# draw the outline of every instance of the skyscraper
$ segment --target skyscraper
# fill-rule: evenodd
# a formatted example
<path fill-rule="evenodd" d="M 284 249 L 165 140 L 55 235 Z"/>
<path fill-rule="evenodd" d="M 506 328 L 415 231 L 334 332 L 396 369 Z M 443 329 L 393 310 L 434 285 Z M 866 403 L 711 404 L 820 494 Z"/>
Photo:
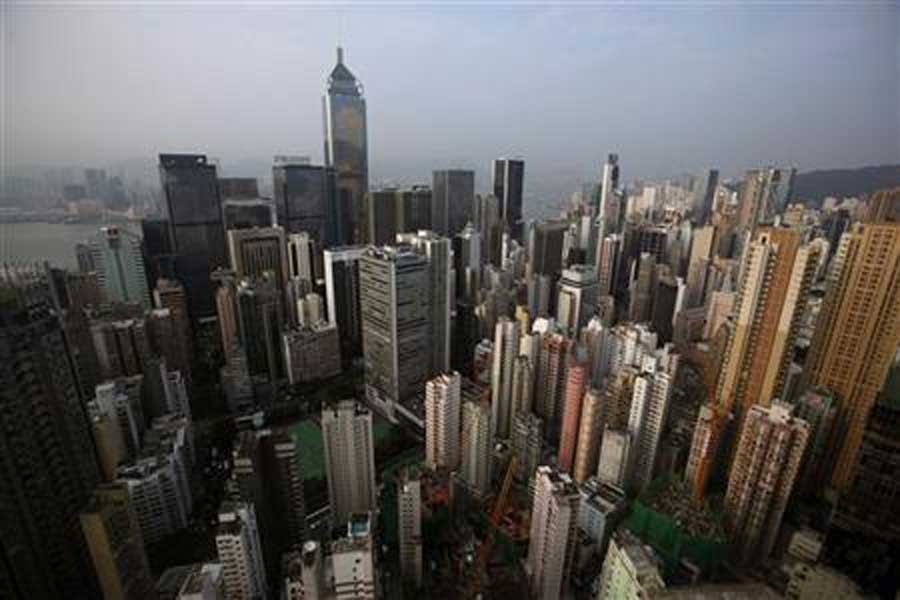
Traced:
<path fill-rule="evenodd" d="M 322 246 L 337 244 L 342 239 L 341 216 L 338 210 L 335 168 L 328 166 L 311 165 L 306 161 L 300 161 L 290 157 L 276 156 L 272 170 L 276 212 L 278 224 L 288 234 L 293 233 L 306 232 Z"/>
<path fill-rule="evenodd" d="M 215 165 L 208 163 L 206 155 L 176 154 L 160 154 L 159 159 L 159 169 L 173 248 L 176 258 L 175 265 L 176 273 L 185 287 L 188 298 L 191 315 L 193 319 L 215 315 L 213 288 L 210 276 L 213 270 L 227 264 L 225 233 Z"/>
<path fill-rule="evenodd" d="M 558 439 L 563 410 L 563 395 L 567 361 L 572 344 L 571 340 L 558 333 L 548 333 L 542 337 L 535 379 L 535 385 L 534 412 L 544 420 L 546 438 L 553 441 Z"/>
<path fill-rule="evenodd" d="M 731 539 L 738 561 L 748 564 L 766 559 L 772 551 L 791 492 L 798 474 L 807 442 L 808 428 L 806 422 L 792 417 L 790 406 L 776 402 L 770 407 L 755 405 L 750 408 L 747 414 L 730 472 L 724 507 L 726 529 Z"/>
<path fill-rule="evenodd" d="M 169 279 L 158 279 L 153 293 L 154 303 L 157 308 L 167 310 L 175 330 L 171 343 L 167 344 L 169 351 L 164 354 L 170 368 L 178 370 L 189 380 L 191 376 L 191 365 L 193 354 L 193 347 L 187 297 L 184 288 L 178 281 Z"/>
<path fill-rule="evenodd" d="M 580 494 L 577 486 L 567 474 L 560 473 L 548 466 L 539 466 L 536 475 L 528 552 L 525 568 L 532 597 L 544 600 L 549 600 L 563 597 L 568 585 L 568 581 L 575 561 L 575 551 L 577 543 L 577 522 Z"/>
<path fill-rule="evenodd" d="M 594 268 L 584 264 L 576 264 L 562 271 L 562 276 L 559 283 L 559 294 L 557 304 L 557 320 L 570 336 L 576 337 L 581 328 L 593 317 L 596 310 L 598 293 L 598 286 Z"/>
<path fill-rule="evenodd" d="M 455 291 L 457 300 L 470 303 L 475 301 L 477 292 L 480 288 L 482 260 L 481 234 L 468 222 L 453 238 L 453 266 L 455 273 Z"/>
<path fill-rule="evenodd" d="M 499 266 L 502 262 L 501 256 L 502 250 L 502 237 L 506 229 L 500 210 L 500 202 L 495 195 L 478 195 L 474 198 L 472 222 L 481 236 L 481 250 L 483 262 Z"/>
<path fill-rule="evenodd" d="M 155 581 L 151 574 L 140 529 L 134 512 L 131 507 L 127 487 L 121 484 L 102 484 L 95 489 L 90 502 L 80 515 L 81 527 L 88 545 L 104 598 L 120 598 L 130 600 L 155 600 L 157 596 L 155 590 Z"/>
<path fill-rule="evenodd" d="M 866 222 L 845 233 L 835 256 L 825 300 L 820 313 L 807 364 L 808 378 L 812 384 L 826 387 L 836 395 L 838 409 L 834 427 L 826 448 L 825 460 L 834 487 L 844 491 L 850 481 L 865 427 L 877 395 L 883 385 L 900 340 L 900 189 L 880 191 L 872 198 Z"/>
<path fill-rule="evenodd" d="M 563 220 L 538 221 L 531 229 L 529 244 L 529 268 L 528 275 L 534 274 L 547 276 L 554 279 L 562 270 L 564 237 L 568 227 L 568 222 Z"/>
<path fill-rule="evenodd" d="M 600 220 L 601 226 L 598 230 L 598 239 L 604 239 L 607 234 L 618 232 L 618 207 L 614 206 L 617 201 L 616 193 L 618 188 L 619 178 L 618 154 L 609 154 L 606 162 L 603 167 L 600 193 L 598 199 L 597 216 Z"/>
<path fill-rule="evenodd" d="M 519 351 L 519 324 L 504 315 L 498 319 L 495 329 L 493 349 L 493 361 L 491 381 L 492 435 L 502 439 L 509 439 L 512 421 L 515 417 L 517 407 L 513 406 L 512 398 L 514 366 L 514 361 Z"/>
<path fill-rule="evenodd" d="M 499 158 L 493 162 L 493 193 L 499 201 L 501 219 L 505 221 L 507 228 L 513 238 L 522 241 L 523 215 L 523 195 L 524 161 L 520 159 Z"/>
<path fill-rule="evenodd" d="M 463 402 L 462 408 L 460 476 L 470 489 L 481 495 L 488 494 L 491 478 L 491 409 L 487 402 L 480 398 L 475 397 Z"/>
<path fill-rule="evenodd" d="M 247 354 L 251 375 L 263 376 L 273 383 L 282 377 L 284 372 L 284 358 L 282 348 L 282 335 L 285 318 L 282 297 L 273 280 L 266 277 L 255 281 L 242 280 L 238 286 L 236 296 L 239 331 L 242 345 Z"/>
<path fill-rule="evenodd" d="M 144 264 L 143 251 L 140 237 L 116 226 L 101 227 L 99 232 L 90 239 L 89 243 L 93 257 L 93 263 L 97 273 L 98 283 L 107 302 L 139 303 L 143 309 L 149 309 L 151 306 Z"/>
<path fill-rule="evenodd" d="M 636 600 L 640 598 L 652 597 L 651 593 L 663 590 L 665 586 L 661 571 L 662 564 L 659 558 L 651 548 L 643 544 L 639 538 L 626 529 L 621 529 L 613 535 L 605 558 L 600 576 L 598 599 L 614 598 L 625 600 Z"/>
<path fill-rule="evenodd" d="M 718 169 L 710 169 L 707 173 L 704 183 L 698 183 L 695 190 L 694 201 L 692 209 L 692 221 L 698 225 L 702 225 L 708 222 L 712 212 L 713 204 L 716 188 L 718 184 L 719 173 Z"/>
<path fill-rule="evenodd" d="M 679 358 L 677 354 L 670 353 L 670 344 L 653 356 L 644 358 L 641 374 L 635 379 L 632 403 L 628 427 L 634 446 L 632 454 L 634 458 L 630 475 L 630 487 L 641 492 L 652 481 L 655 474 L 654 468 L 661 438 L 666 421 Z"/>
<path fill-rule="evenodd" d="M 743 180 L 739 197 L 737 224 L 742 232 L 754 232 L 758 224 L 770 224 L 774 216 L 780 213 L 792 196 L 793 192 L 793 181 L 797 170 L 771 167 L 749 170 Z"/>
<path fill-rule="evenodd" d="M 410 582 L 417 588 L 422 585 L 423 567 L 423 555 L 421 482 L 418 474 L 414 468 L 407 468 L 401 473 L 398 485 L 397 496 L 399 552 L 400 565 L 403 578 Z"/>
<path fill-rule="evenodd" d="M 359 259 L 365 252 L 365 246 L 345 246 L 328 249 L 323 252 L 327 313 L 329 323 L 337 325 L 341 342 L 341 355 L 343 360 L 349 362 L 362 354 L 362 319 L 360 305 Z"/>
<path fill-rule="evenodd" d="M 567 368 L 561 435 L 559 442 L 558 460 L 559 470 L 571 474 L 574 461 L 581 416 L 582 402 L 584 395 L 586 379 L 586 369 L 583 363 L 573 361 Z"/>
<path fill-rule="evenodd" d="M 222 565 L 226 591 L 229 598 L 258 598 L 266 600 L 268 594 L 264 562 L 253 503 L 225 502 L 219 511 L 219 524 L 216 531 L 216 546 L 219 561 Z"/>
<path fill-rule="evenodd" d="M 577 482 L 582 483 L 595 474 L 599 460 L 604 422 L 604 407 L 602 394 L 595 388 L 588 388 L 583 396 L 576 451 L 573 469 L 573 477 Z"/>
<path fill-rule="evenodd" d="M 323 408 L 321 421 L 329 495 L 333 522 L 339 524 L 348 520 L 352 513 L 367 512 L 376 509 L 376 498 L 372 414 L 368 409 L 352 400 L 343 400 L 332 406 Z"/>
<path fill-rule="evenodd" d="M 521 483 L 529 483 L 536 474 L 536 470 L 540 463 L 542 455 L 543 433 L 543 421 L 531 412 L 520 412 L 515 417 L 511 438 L 512 448 L 516 451 L 517 461 L 516 480 Z"/>
<path fill-rule="evenodd" d="M 340 242 L 345 244 L 362 243 L 364 234 L 363 201 L 368 189 L 368 169 L 366 103 L 363 93 L 363 87 L 343 62 L 343 50 L 339 47 L 337 51 L 337 62 L 328 79 L 326 94 L 323 98 L 325 138 L 325 165 L 334 169 L 337 180 L 337 213 L 340 217 L 337 229 L 340 233 Z"/>
<path fill-rule="evenodd" d="M 392 417 L 396 410 L 417 422 L 420 418 L 403 406 L 403 402 L 421 392 L 427 379 L 430 363 L 428 332 L 429 326 L 428 261 L 407 246 L 375 248 L 371 246 L 359 260 L 359 268 L 366 394 L 369 401 Z"/>
<path fill-rule="evenodd" d="M 426 463 L 431 469 L 455 469 L 459 463 L 460 453 L 460 430 L 461 404 L 460 375 L 455 371 L 448 374 L 442 374 L 428 381 L 426 385 L 425 412 L 425 429 Z"/>
<path fill-rule="evenodd" d="M 466 170 L 438 170 L 433 172 L 432 187 L 432 204 L 431 227 L 435 232 L 446 237 L 450 237 L 461 231 L 471 217 L 474 198 L 474 171 Z"/>
<path fill-rule="evenodd" d="M 87 415 L 77 391 L 74 370 L 58 320 L 53 314 L 46 284 L 36 274 L 0 272 L 0 441 L 3 469 L 0 503 L 4 508 L 3 531 L 0 544 L 0 597 L 46 599 L 95 597 L 88 550 L 78 524 L 79 512 L 84 508 L 99 477 Z"/>
<path fill-rule="evenodd" d="M 284 290 L 288 277 L 288 265 L 284 230 L 280 227 L 274 227 L 233 230 L 227 231 L 230 264 L 232 269 L 239 278 L 259 279 L 267 272 L 271 274 L 278 290 Z"/>

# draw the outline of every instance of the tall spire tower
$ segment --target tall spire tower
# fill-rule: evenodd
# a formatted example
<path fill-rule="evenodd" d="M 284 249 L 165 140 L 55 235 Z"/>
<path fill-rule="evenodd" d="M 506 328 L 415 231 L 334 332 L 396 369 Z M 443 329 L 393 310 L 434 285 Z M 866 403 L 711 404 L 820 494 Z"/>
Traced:
<path fill-rule="evenodd" d="M 368 170 L 366 105 L 362 85 L 344 63 L 343 48 L 337 47 L 337 62 L 328 79 L 323 105 L 325 148 L 325 164 L 335 169 L 337 181 L 338 219 L 337 236 L 340 243 L 363 243 L 364 197 L 368 190 Z"/>

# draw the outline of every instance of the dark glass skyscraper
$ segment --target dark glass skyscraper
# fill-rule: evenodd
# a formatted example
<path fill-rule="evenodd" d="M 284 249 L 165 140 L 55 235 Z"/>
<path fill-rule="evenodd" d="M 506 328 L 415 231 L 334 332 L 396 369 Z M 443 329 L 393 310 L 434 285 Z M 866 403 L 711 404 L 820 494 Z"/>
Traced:
<path fill-rule="evenodd" d="M 433 172 L 433 186 L 431 226 L 432 230 L 441 235 L 452 236 L 460 232 L 471 218 L 474 198 L 474 171 L 464 170 L 440 170 Z"/>
<path fill-rule="evenodd" d="M 366 105 L 362 85 L 343 63 L 343 51 L 338 47 L 337 62 L 328 79 L 326 94 L 323 99 L 325 138 L 325 165 L 335 169 L 337 180 L 338 213 L 340 217 L 339 231 L 341 235 L 340 243 L 360 243 L 364 235 L 365 221 L 363 216 L 364 198 L 368 188 Z"/>
<path fill-rule="evenodd" d="M 524 161 L 519 159 L 511 159 L 501 158 L 494 161 L 493 176 L 493 185 L 494 195 L 499 199 L 501 217 L 506 223 L 512 237 L 517 240 L 522 241 L 523 180 L 524 176 Z"/>
<path fill-rule="evenodd" d="M 336 244 L 343 237 L 341 214 L 338 210 L 337 194 L 334 168 L 313 165 L 277 156 L 273 169 L 273 182 L 278 224 L 288 233 L 308 232 L 320 246 Z"/>
<path fill-rule="evenodd" d="M 225 234 L 219 188 L 215 166 L 208 163 L 205 155 L 175 154 L 161 154 L 159 158 L 160 177 L 165 200 L 173 247 L 176 257 L 176 274 L 186 289 L 191 313 L 194 319 L 215 315 L 215 306 L 210 275 L 215 268 L 227 266 Z"/>

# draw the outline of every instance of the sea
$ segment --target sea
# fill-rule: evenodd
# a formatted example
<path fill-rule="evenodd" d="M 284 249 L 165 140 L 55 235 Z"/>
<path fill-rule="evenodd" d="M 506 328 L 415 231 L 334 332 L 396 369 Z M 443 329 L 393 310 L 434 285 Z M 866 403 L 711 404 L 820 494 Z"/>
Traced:
<path fill-rule="evenodd" d="M 47 261 L 54 266 L 73 269 L 77 268 L 75 249 L 76 244 L 85 241 L 99 230 L 102 224 L 67 223 L 16 222 L 0 222 L 0 264 L 21 262 L 30 263 Z M 141 229 L 137 223 L 116 223 L 119 227 L 131 230 L 139 234 Z"/>

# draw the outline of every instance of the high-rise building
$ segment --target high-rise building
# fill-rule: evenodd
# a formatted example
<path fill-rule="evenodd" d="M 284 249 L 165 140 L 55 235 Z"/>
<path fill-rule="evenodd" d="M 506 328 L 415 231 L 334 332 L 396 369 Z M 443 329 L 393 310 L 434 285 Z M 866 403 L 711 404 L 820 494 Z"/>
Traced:
<path fill-rule="evenodd" d="M 632 454 L 633 460 L 628 487 L 641 491 L 651 482 L 655 474 L 654 470 L 660 442 L 667 417 L 679 359 L 678 355 L 670 353 L 670 349 L 667 345 L 654 356 L 644 358 L 641 374 L 634 380 L 633 395 L 628 427 L 634 446 Z"/>
<path fill-rule="evenodd" d="M 143 309 L 149 309 L 151 305 L 144 263 L 144 255 L 140 237 L 116 226 L 105 226 L 89 240 L 92 255 L 92 259 L 98 282 L 106 302 L 139 303 Z"/>
<path fill-rule="evenodd" d="M 131 508 L 127 487 L 120 484 L 104 484 L 96 487 L 89 503 L 80 516 L 81 527 L 89 549 L 101 590 L 105 598 L 120 598 L 130 600 L 155 600 L 157 596 L 155 590 L 155 581 L 151 574 L 140 529 L 134 512 Z"/>
<path fill-rule="evenodd" d="M 749 170 L 742 183 L 738 203 L 737 225 L 744 232 L 754 232 L 758 224 L 767 224 L 772 222 L 773 217 L 781 212 L 793 195 L 793 185 L 796 168 L 787 169 L 770 167 L 759 169 Z"/>
<path fill-rule="evenodd" d="M 559 443 L 558 458 L 557 462 L 560 470 L 571 475 L 574 462 L 577 442 L 581 419 L 581 413 L 586 381 L 586 369 L 584 363 L 574 360 L 567 367 L 562 424 Z"/>
<path fill-rule="evenodd" d="M 597 273 L 597 290 L 598 296 L 613 295 L 616 291 L 615 285 L 617 278 L 617 274 L 620 268 L 620 263 L 622 248 L 622 237 L 618 234 L 612 234 L 603 238 L 598 242 L 595 262 Z"/>
<path fill-rule="evenodd" d="M 806 305 L 818 258 L 818 248 L 814 245 L 803 245 L 800 231 L 790 229 L 760 228 L 745 252 L 740 285 L 727 347 L 717 385 L 717 401 L 724 409 L 737 414 L 738 432 L 744 416 L 750 407 L 757 404 L 767 406 L 771 400 L 780 397 L 792 355 L 792 349 Z"/>
<path fill-rule="evenodd" d="M 335 377 L 341 373 L 341 361 L 338 331 L 334 325 L 322 321 L 283 333 L 284 362 L 288 380 L 292 385 Z"/>
<path fill-rule="evenodd" d="M 376 509 L 376 497 L 372 413 L 365 407 L 352 400 L 343 400 L 330 407 L 323 408 L 321 419 L 330 504 L 333 521 L 337 524 L 346 522 L 352 513 L 367 512 Z"/>
<path fill-rule="evenodd" d="M 366 104 L 361 84 L 344 64 L 342 48 L 338 48 L 336 65 L 329 76 L 326 94 L 324 98 L 325 166 L 333 168 L 337 179 L 337 211 L 339 218 L 337 230 L 340 234 L 340 244 L 363 243 L 363 201 L 368 189 L 368 166 Z"/>
<path fill-rule="evenodd" d="M 572 337 L 577 337 L 579 331 L 594 316 L 599 291 L 594 267 L 577 264 L 563 270 L 559 285 L 559 292 L 557 304 L 557 320 L 561 327 Z"/>
<path fill-rule="evenodd" d="M 423 573 L 423 557 L 421 482 L 418 474 L 412 467 L 403 471 L 397 484 L 398 536 L 399 555 L 401 571 L 403 578 L 411 583 L 417 588 L 421 586 Z"/>
<path fill-rule="evenodd" d="M 278 289 L 283 290 L 288 279 L 288 264 L 287 260 L 285 234 L 282 228 L 276 227 L 233 230 L 227 231 L 230 262 L 231 268 L 239 278 L 257 279 L 262 277 L 266 273 L 270 273 L 275 282 Z"/>
<path fill-rule="evenodd" d="M 631 437 L 627 430 L 610 429 L 606 427 L 602 438 L 597 473 L 598 478 L 602 481 L 624 489 L 628 480 L 630 459 Z"/>
<path fill-rule="evenodd" d="M 433 376 L 450 370 L 451 338 L 451 316 L 453 304 L 452 291 L 452 253 L 450 240 L 430 231 L 421 230 L 414 234 L 397 235 L 397 243 L 408 244 L 428 261 L 428 280 L 427 285 L 429 305 L 428 332 L 430 361 L 429 376 Z"/>
<path fill-rule="evenodd" d="M 549 220 L 535 223 L 530 231 L 529 248 L 528 254 L 529 260 L 529 267 L 527 277 L 533 274 L 549 276 L 552 280 L 561 272 L 563 264 L 563 250 L 565 233 L 568 229 L 568 222 L 564 220 Z"/>
<path fill-rule="evenodd" d="M 362 321 L 366 393 L 368 401 L 392 417 L 396 410 L 415 421 L 421 419 L 402 405 L 421 392 L 428 377 L 430 361 L 429 341 L 427 336 L 429 327 L 428 261 L 408 246 L 378 248 L 370 247 L 359 260 L 360 302 Z"/>
<path fill-rule="evenodd" d="M 518 323 L 503 315 L 496 323 L 493 348 L 493 362 L 491 380 L 492 436 L 504 439 L 509 439 L 512 420 L 515 418 L 516 408 L 512 401 L 514 367 L 514 361 L 519 351 L 519 333 L 520 329 Z"/>
<path fill-rule="evenodd" d="M 601 225 L 598 230 L 598 239 L 604 239 L 607 234 L 618 232 L 618 209 L 616 205 L 618 201 L 616 194 L 618 189 L 619 179 L 618 154 L 609 154 L 606 162 L 603 167 L 602 178 L 597 202 L 596 215 L 600 221 Z"/>
<path fill-rule="evenodd" d="M 193 354 L 193 345 L 188 307 L 188 300 L 183 286 L 176 280 L 162 278 L 157 281 L 153 293 L 154 303 L 157 308 L 167 310 L 174 328 L 173 339 L 166 344 L 167 351 L 161 353 L 165 358 L 170 368 L 178 370 L 189 380 L 191 376 L 191 365 Z"/>
<path fill-rule="evenodd" d="M 794 414 L 797 418 L 805 420 L 809 426 L 809 438 L 802 468 L 795 486 L 795 494 L 816 494 L 822 491 L 822 482 L 827 481 L 830 475 L 824 463 L 825 453 L 834 423 L 834 419 L 837 412 L 836 398 L 830 391 L 819 388 L 805 390 L 794 402 Z"/>
<path fill-rule="evenodd" d="M 263 198 L 247 199 L 228 199 L 223 194 L 223 216 L 225 229 L 267 228 L 275 224 L 271 202 Z M 222 180 L 220 179 L 220 190 Z"/>
<path fill-rule="evenodd" d="M 639 259 L 635 263 L 636 273 L 629 290 L 629 319 L 634 322 L 640 323 L 649 321 L 652 313 L 653 293 L 655 287 L 656 259 L 652 253 L 642 252 Z"/>
<path fill-rule="evenodd" d="M 195 319 L 214 315 L 213 288 L 210 276 L 215 268 L 227 266 L 227 255 L 224 225 L 215 165 L 207 162 L 206 155 L 176 154 L 160 154 L 159 159 L 159 168 L 173 251 L 176 256 L 175 271 L 186 290 L 191 316 Z"/>
<path fill-rule="evenodd" d="M 535 390 L 533 407 L 536 414 L 544 420 L 545 428 L 545 436 L 552 441 L 558 439 L 564 405 L 563 397 L 568 356 L 572 348 L 572 341 L 558 333 L 548 333 L 542 336 L 535 378 Z"/>
<path fill-rule="evenodd" d="M 471 217 L 474 198 L 474 171 L 466 170 L 438 170 L 433 172 L 432 187 L 433 192 L 432 203 L 431 228 L 437 233 L 446 237 L 450 237 L 462 230 Z"/>
<path fill-rule="evenodd" d="M 142 445 L 145 429 L 145 420 L 142 408 L 142 376 L 137 376 L 109 380 L 97 386 L 94 399 L 87 404 L 92 418 L 103 415 L 115 420 L 118 426 L 124 446 L 125 457 L 135 460 Z"/>
<path fill-rule="evenodd" d="M 825 458 L 832 485 L 843 491 L 850 482 L 865 427 L 877 395 L 884 383 L 896 349 L 900 343 L 900 215 L 900 189 L 878 192 L 870 202 L 870 213 L 865 222 L 844 234 L 834 259 L 825 300 L 820 313 L 807 364 L 808 379 L 812 384 L 826 387 L 836 395 L 838 409 L 834 427 L 827 445 Z"/>
<path fill-rule="evenodd" d="M 238 286 L 236 297 L 238 320 L 241 343 L 247 354 L 250 374 L 256 376 L 263 376 L 273 383 L 282 377 L 283 369 L 282 331 L 285 321 L 282 297 L 273 280 L 267 276 L 255 281 L 242 280 Z"/>
<path fill-rule="evenodd" d="M 456 298 L 462 301 L 473 302 L 476 298 L 476 294 L 480 287 L 482 261 L 481 244 L 482 239 L 480 234 L 469 222 L 453 238 L 453 268 L 455 272 L 455 286 Z"/>
<path fill-rule="evenodd" d="M 368 209 L 367 221 L 369 243 L 380 245 L 392 243 L 398 234 L 431 229 L 432 191 L 429 187 L 416 185 L 409 188 L 387 188 L 369 193 L 367 197 Z"/>
<path fill-rule="evenodd" d="M 589 386 L 583 396 L 577 444 L 573 469 L 573 478 L 580 483 L 584 482 L 595 473 L 599 461 L 604 425 L 604 412 L 605 408 L 602 393 L 597 389 Z"/>
<path fill-rule="evenodd" d="M 543 421 L 531 412 L 519 412 L 514 420 L 511 438 L 512 447 L 516 453 L 517 459 L 516 480 L 521 483 L 530 483 L 535 474 L 542 457 L 543 431 Z"/>
<path fill-rule="evenodd" d="M 264 562 L 253 503 L 227 502 L 220 507 L 218 518 L 219 522 L 216 532 L 216 544 L 218 559 L 222 566 L 226 590 L 229 598 L 257 598 L 264 600 L 268 597 Z"/>
<path fill-rule="evenodd" d="M 716 188 L 718 184 L 719 174 L 718 169 L 711 169 L 707 172 L 704 183 L 696 183 L 693 205 L 691 212 L 692 220 L 695 224 L 702 225 L 708 222 L 712 214 L 713 204 Z"/>
<path fill-rule="evenodd" d="M 348 362 L 362 354 L 362 319 L 360 305 L 360 295 L 359 260 L 365 251 L 365 246 L 346 246 L 328 249 L 323 252 L 327 313 L 327 317 L 330 323 L 337 325 L 341 343 L 341 355 L 343 360 Z"/>
<path fill-rule="evenodd" d="M 522 240 L 524 160 L 500 158 L 493 161 L 493 194 L 499 200 L 500 216 L 514 240 Z"/>
<path fill-rule="evenodd" d="M 320 256 L 320 246 L 312 236 L 306 232 L 290 233 L 286 236 L 287 251 L 287 264 L 289 280 L 294 285 L 300 285 L 303 289 L 298 291 L 302 294 L 311 292 L 317 284 L 319 279 L 324 277 Z"/>
<path fill-rule="evenodd" d="M 0 275 L 0 444 L 4 449 L 2 453 L 3 470 L 0 503 L 4 507 L 3 530 L 0 543 L 0 597 L 6 598 L 86 598 L 95 596 L 87 547 L 78 525 L 78 515 L 86 504 L 99 476 L 86 412 L 78 393 L 74 369 L 58 319 L 53 313 L 46 282 L 36 274 L 2 271 Z"/>
<path fill-rule="evenodd" d="M 481 235 L 481 249 L 483 262 L 498 266 L 502 265 L 502 236 L 507 229 L 500 212 L 500 202 L 495 195 L 479 195 L 475 197 L 473 205 L 472 223 Z"/>
<path fill-rule="evenodd" d="M 481 495 L 486 495 L 489 490 L 491 478 L 491 409 L 488 403 L 480 398 L 472 398 L 463 402 L 462 407 L 460 476 L 470 489 Z"/>
<path fill-rule="evenodd" d="M 561 473 L 548 466 L 540 466 L 537 470 L 533 500 L 529 546 L 525 568 L 532 597 L 547 600 L 563 597 L 567 589 L 569 578 L 574 564 L 577 541 L 577 527 L 580 498 L 578 487 L 567 474 Z"/>
<path fill-rule="evenodd" d="M 276 213 L 278 225 L 288 234 L 293 233 L 306 232 L 322 247 L 339 243 L 341 239 L 341 214 L 338 210 L 335 167 L 313 165 L 290 158 L 278 156 L 275 160 L 272 171 Z"/>
<path fill-rule="evenodd" d="M 651 547 L 643 544 L 640 539 L 626 529 L 621 529 L 613 534 L 601 571 L 597 600 L 612 598 L 624 600 L 637 600 L 650 597 L 651 593 L 663 590 L 665 586 L 661 571 L 662 563 Z"/>
<path fill-rule="evenodd" d="M 790 406 L 776 402 L 769 407 L 754 405 L 748 410 L 731 468 L 724 505 L 725 525 L 739 562 L 747 564 L 766 559 L 771 552 L 781 525 L 781 521 L 801 465 L 808 438 L 808 424 L 792 416 Z"/>
<path fill-rule="evenodd" d="M 374 600 L 378 597 L 377 574 L 375 563 L 375 543 L 370 514 L 366 513 L 352 515 L 347 527 L 347 536 L 331 542 L 334 594 L 338 600 Z"/>
<path fill-rule="evenodd" d="M 581 501 L 579 506 L 578 523 L 579 529 L 586 534 L 591 541 L 598 545 L 601 555 L 603 555 L 610 537 L 619 520 L 624 514 L 628 505 L 627 496 L 622 488 L 602 481 L 594 476 L 580 484 Z"/>
<path fill-rule="evenodd" d="M 459 463 L 460 455 L 461 380 L 460 373 L 453 371 L 452 373 L 439 375 L 427 382 L 425 404 L 425 429 L 426 463 L 431 469 L 455 469 Z"/>

